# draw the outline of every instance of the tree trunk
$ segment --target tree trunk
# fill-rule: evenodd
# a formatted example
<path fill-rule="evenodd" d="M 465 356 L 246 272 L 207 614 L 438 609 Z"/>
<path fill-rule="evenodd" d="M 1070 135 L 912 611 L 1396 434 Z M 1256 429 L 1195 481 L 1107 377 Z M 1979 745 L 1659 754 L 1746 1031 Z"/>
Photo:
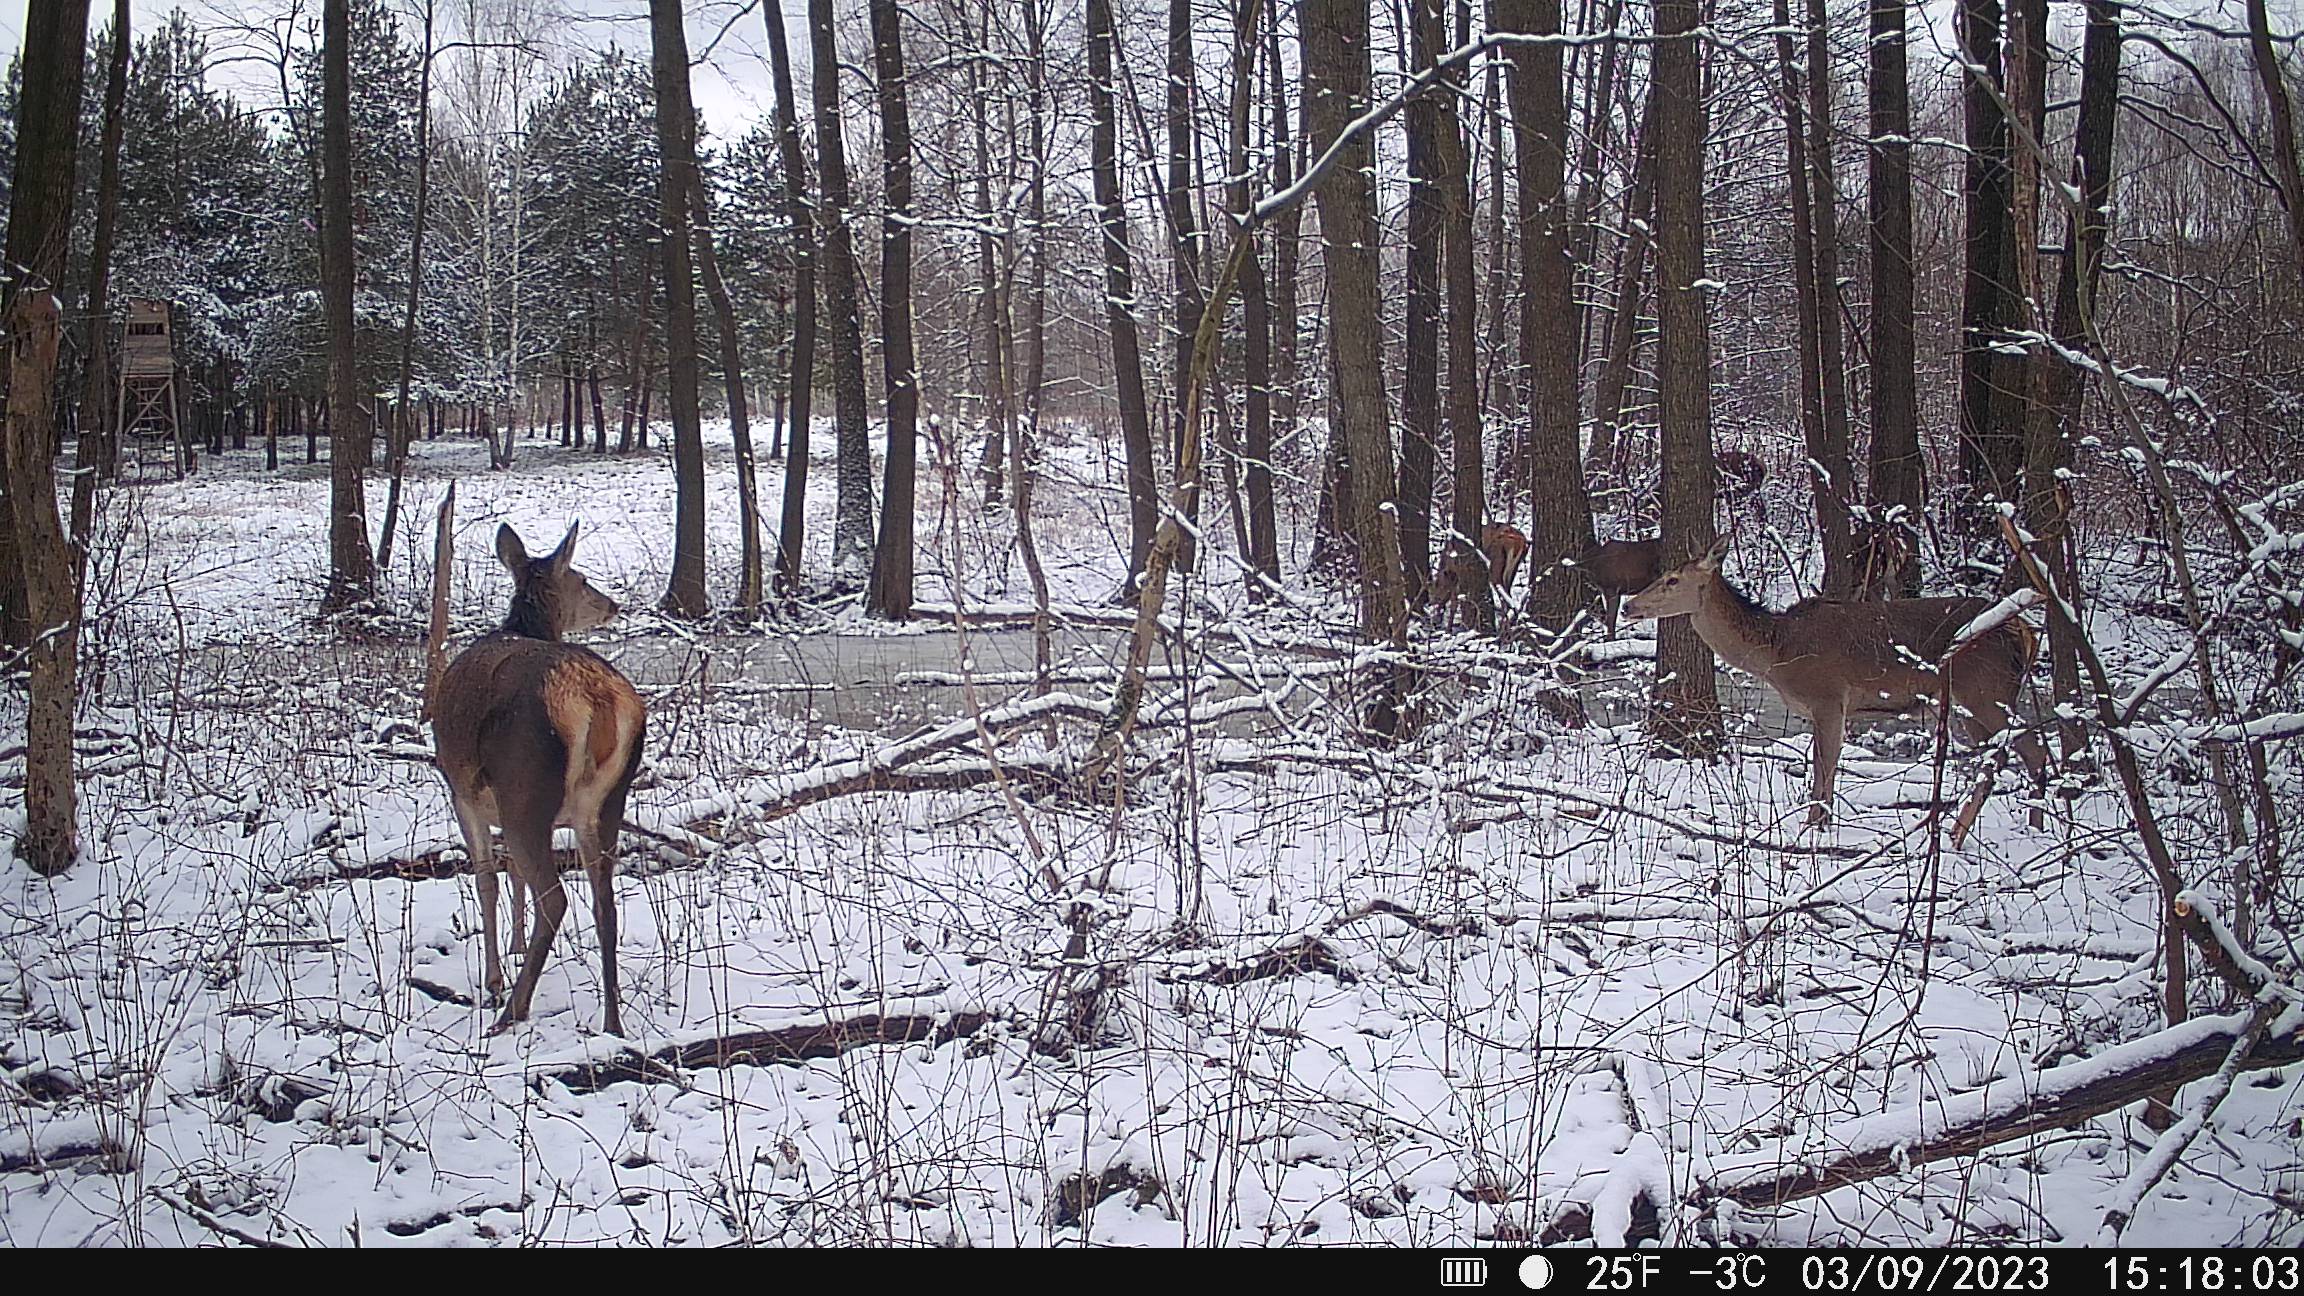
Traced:
<path fill-rule="evenodd" d="M 417 132 L 417 180 L 408 290 L 404 311 L 394 414 L 389 435 L 388 457 L 390 473 L 384 521 L 378 547 L 378 568 L 388 571 L 405 476 L 405 466 L 413 431 L 409 424 L 409 415 L 417 318 L 420 304 L 424 246 L 429 202 L 430 80 L 434 41 L 434 2 L 425 0 L 422 56 L 420 66 Z"/>
<path fill-rule="evenodd" d="M 837 501 L 833 548 L 833 569 L 843 580 L 866 580 L 873 557 L 871 460 L 857 270 L 850 219 L 850 183 L 846 164 L 832 0 L 809 0 L 812 55 L 812 88 L 825 236 L 823 256 L 826 319 L 830 326 L 834 377 Z"/>
<path fill-rule="evenodd" d="M 1821 306 L 1808 149 L 1811 141 L 1806 127 L 1807 102 L 1800 61 L 1796 59 L 1789 0 L 1773 0 L 1774 36 L 1785 132 L 1798 361 L 1800 418 L 1812 492 L 1827 572 L 1842 558 L 1835 551 L 1846 547 L 1825 532 L 1831 504 L 1829 480 L 1815 471 L 1826 455 L 1822 391 L 1824 362 L 1819 341 Z M 1829 593 L 1830 577 L 1823 582 Z"/>
<path fill-rule="evenodd" d="M 984 351 L 978 403 L 984 443 L 978 469 L 985 510 L 997 510 L 1006 491 L 1003 479 L 1010 451 L 1006 443 L 1013 431 L 1010 404 L 1012 344 L 1006 319 L 999 252 L 1001 240 L 994 235 L 999 222 L 991 197 L 992 158 L 987 97 L 982 66 L 972 63 L 969 69 L 969 106 L 974 154 L 974 200 L 977 223 L 978 336 Z M 992 14 L 986 8 L 981 36 L 987 49 L 992 45 Z"/>
<path fill-rule="evenodd" d="M 1257 247 L 1246 249 L 1239 274 L 1243 313 L 1244 471 L 1247 500 L 1247 542 L 1248 592 L 1253 602 L 1270 598 L 1280 579 L 1273 475 L 1272 322 L 1268 287 Z M 1259 59 L 1258 23 L 1264 6 L 1256 0 L 1245 0 L 1235 8 L 1232 92 L 1226 204 L 1237 221 L 1247 223 L 1253 200 L 1250 153 L 1253 124 L 1254 93 Z"/>
<path fill-rule="evenodd" d="M 716 318 L 723 381 L 735 453 L 739 504 L 741 561 L 738 607 L 745 619 L 757 618 L 764 599 L 764 578 L 756 468 L 742 355 L 742 340 L 733 302 L 717 262 L 710 201 L 699 171 L 692 199 L 697 261 Z"/>
<path fill-rule="evenodd" d="M 1530 492 L 1527 613 L 1536 626 L 1560 632 L 1591 602 L 1591 587 L 1567 566 L 1594 541 L 1590 505 L 1581 470 L 1578 313 L 1574 298 L 1574 268 L 1569 259 L 1570 206 L 1565 188 L 1567 118 L 1560 46 L 1514 46 L 1509 96 L 1515 130 L 1520 246 L 1524 260 L 1520 340 L 1528 403 L 1518 477 Z M 1500 27 L 1554 35 L 1562 28 L 1560 0 L 1502 0 L 1497 6 Z"/>
<path fill-rule="evenodd" d="M 1192 30 L 1192 0 L 1169 0 L 1166 52 L 1165 114 L 1167 133 L 1167 169 L 1165 203 L 1172 238 L 1170 263 L 1173 289 L 1174 337 L 1172 372 L 1171 429 L 1172 461 L 1179 460 L 1185 431 L 1182 424 L 1194 342 L 1205 307 L 1199 264 L 1199 239 L 1193 206 L 1193 103 L 1195 95 Z M 1178 560 L 1179 569 L 1190 571 L 1196 560 L 1195 527 L 1186 531 Z"/>
<path fill-rule="evenodd" d="M 1966 263 L 1963 288 L 1960 399 L 1960 464 L 1971 504 L 2014 499 L 2022 452 L 2013 403 L 2020 397 L 2017 366 L 1994 350 L 2013 326 L 2016 294 L 2010 213 L 2013 199 L 2009 149 L 2009 126 L 1999 100 L 2004 91 L 2000 0 L 1960 0 L 1957 23 L 1962 52 L 1971 66 L 1962 77 L 1966 142 L 1964 185 Z M 1972 525 L 1982 516 L 1971 511 L 1962 515 Z"/>
<path fill-rule="evenodd" d="M 2300 170 L 2297 131 L 2292 103 L 2272 39 L 2266 0 L 2246 0 L 2246 17 L 2252 65 L 2269 114 L 2271 130 L 2270 151 L 2288 223 L 2291 245 L 2299 280 L 2304 283 L 2304 170 Z"/>
<path fill-rule="evenodd" d="M 1714 465 L 1709 408 L 1710 368 L 1704 250 L 1704 194 L 1706 114 L 1696 33 L 1700 22 L 1698 0 L 1657 0 L 1651 117 L 1656 153 L 1655 187 L 1662 486 L 1661 566 L 1668 571 L 1705 553 L 1714 542 Z M 1667 751 L 1706 758 L 1719 751 L 1723 735 L 1713 655 L 1686 617 L 1660 622 L 1652 728 Z"/>
<path fill-rule="evenodd" d="M 1434 97 L 1438 107 L 1438 177 L 1444 222 L 1443 271 L 1446 311 L 1447 384 L 1444 409 L 1450 442 L 1451 500 L 1450 531 L 1458 542 L 1478 546 L 1486 516 L 1485 469 L 1482 435 L 1474 213 L 1469 178 L 1470 152 L 1456 106 L 1465 88 L 1461 72 L 1450 74 Z M 1437 52 L 1446 45 L 1444 0 L 1415 0 L 1416 22 L 1424 27 L 1418 42 Z M 1493 629 L 1495 622 L 1495 592 L 1484 582 L 1475 582 L 1473 618 L 1479 629 Z"/>
<path fill-rule="evenodd" d="M 1302 204 L 1294 204 L 1276 218 L 1273 234 L 1273 271 L 1270 281 L 1274 396 L 1273 417 L 1279 439 L 1293 445 L 1299 430 L 1300 342 L 1298 300 Z M 1278 9 L 1277 5 L 1266 36 L 1267 80 L 1271 101 L 1271 148 L 1274 190 L 1283 191 L 1293 186 L 1296 164 L 1295 144 L 1291 140 L 1288 112 L 1288 77 L 1281 59 Z"/>
<path fill-rule="evenodd" d="M 787 379 L 791 416 L 778 542 L 775 587 L 788 600 L 798 592 L 805 529 L 805 509 L 817 326 L 816 277 L 816 231 L 809 200 L 804 152 L 797 122 L 794 91 L 782 8 L 769 6 L 763 10 L 770 50 L 775 99 L 775 122 L 784 188 L 784 212 L 791 239 L 793 304 L 792 333 Z"/>
<path fill-rule="evenodd" d="M 1627 234 L 1618 259 L 1605 356 L 1596 386 L 1594 430 L 1586 461 L 1586 471 L 1608 483 L 1611 491 L 1622 490 L 1624 476 L 1620 443 L 1622 417 L 1640 340 L 1639 322 L 1643 280 L 1651 246 L 1654 180 L 1654 130 L 1643 128 L 1635 156 L 1633 185 L 1623 208 Z"/>
<path fill-rule="evenodd" d="M 2087 321 L 2093 306 L 2107 240 L 2121 54 L 2119 14 L 2114 0 L 2088 0 L 2072 185 L 2081 195 L 2081 215 L 2067 221 L 2066 248 L 2057 283 L 2052 332 L 2063 350 L 2083 354 L 2087 351 Z M 2033 548 L 2061 596 L 2077 609 L 2081 598 L 2067 512 L 2069 493 L 2057 489 L 2059 474 L 2071 466 L 2084 392 L 2083 375 L 2055 349 L 2044 349 L 2035 355 L 2034 403 L 2028 414 L 2025 508 L 2026 530 L 2038 539 Z M 2048 643 L 2054 693 L 2063 699 L 2080 697 L 2081 669 L 2073 625 L 2060 616 L 2048 618 Z M 2086 750 L 2086 734 L 2076 721 L 2058 725 L 2060 749 L 2067 760 Z"/>
<path fill-rule="evenodd" d="M 1441 261 L 1447 202 L 1440 184 L 1443 93 L 1418 96 L 1406 106 L 1408 201 L 1405 229 L 1406 255 L 1405 346 L 1402 372 L 1399 531 L 1406 596 L 1412 605 L 1422 606 L 1432 571 L 1432 520 L 1440 414 Z M 1409 71 L 1413 77 L 1431 68 L 1441 50 L 1435 29 L 1437 0 L 1412 0 Z"/>
<path fill-rule="evenodd" d="M 371 598 L 375 587 L 375 570 L 366 523 L 363 474 L 369 453 L 370 409 L 364 404 L 357 364 L 354 299 L 357 270 L 354 239 L 351 152 L 348 0 L 323 0 L 323 114 L 321 219 L 322 274 L 328 337 L 330 448 L 330 570 L 322 611 L 340 611 Z"/>
<path fill-rule="evenodd" d="M 1372 642 L 1399 643 L 1404 635 L 1406 610 L 1396 518 L 1391 437 L 1385 424 L 1378 235 L 1374 207 L 1371 142 L 1364 133 L 1344 148 L 1337 163 L 1316 186 L 1329 298 L 1329 336 L 1334 385 L 1329 403 L 1330 417 L 1352 465 L 1353 479 L 1342 527 L 1354 551 L 1362 634 Z M 1314 156 L 1323 153 L 1367 107 L 1370 99 L 1370 35 L 1366 0 L 1304 0 L 1298 9 L 1302 36 L 1305 134 Z M 1387 679 L 1367 715 L 1370 732 L 1389 736 L 1398 730 L 1399 679 Z"/>
<path fill-rule="evenodd" d="M 1127 472 L 1130 515 L 1129 569 L 1118 596 L 1122 602 L 1131 599 L 1144 570 L 1159 519 L 1157 484 L 1143 376 L 1127 218 L 1121 195 L 1117 146 L 1118 126 L 1113 81 L 1116 38 L 1111 0 L 1086 0 L 1086 28 L 1091 114 L 1091 168 L 1103 259 L 1106 315 L 1113 353 L 1117 400 Z"/>
<path fill-rule="evenodd" d="M 697 328 L 690 201 L 700 190 L 695 148 L 695 117 L 691 102 L 687 45 L 680 0 L 651 0 L 653 62 L 661 165 L 659 188 L 662 214 L 668 380 L 676 495 L 675 543 L 669 586 L 659 606 L 667 613 L 694 619 L 709 611 L 705 569 L 704 472 L 700 422 L 700 365 Z"/>
<path fill-rule="evenodd" d="M 104 105 L 95 225 L 89 265 L 86 310 L 88 316 L 86 377 L 72 485 L 70 530 L 76 572 L 84 575 L 93 520 L 96 484 L 117 476 L 116 382 L 114 349 L 109 311 L 109 269 L 115 238 L 119 190 L 124 101 L 133 39 L 129 0 L 115 0 Z"/>
<path fill-rule="evenodd" d="M 1902 531 L 1908 540 L 1900 549 L 1908 558 L 1870 593 L 1891 597 L 1915 593 L 1918 585 L 1917 540 L 1926 489 L 1917 422 L 1909 88 L 1907 79 L 1906 0 L 1871 0 L 1868 76 L 1870 145 L 1868 206 L 1873 284 L 1871 356 L 1873 431 L 1869 484 L 1871 522 Z"/>
<path fill-rule="evenodd" d="M 867 612 L 897 622 L 912 616 L 914 557 L 915 472 L 919 391 L 912 332 L 912 167 L 909 113 L 898 0 L 871 0 L 870 9 L 883 143 L 883 192 L 888 214 L 882 222 L 880 295 L 887 423 L 887 441 L 880 530 L 867 599 Z"/>
<path fill-rule="evenodd" d="M 62 322 L 57 294 L 68 260 L 88 7 L 85 0 L 30 5 L 24 19 L 22 83 L 16 110 L 17 139 L 5 249 L 5 318 L 9 385 L 0 465 L 7 517 L 0 517 L 10 614 L 10 646 L 26 648 L 30 670 L 25 732 L 24 826 L 16 852 L 36 874 L 53 877 L 72 865 L 77 847 L 73 740 L 80 602 L 70 545 L 56 507 L 52 405 Z"/>
<path fill-rule="evenodd" d="M 1817 294 L 1816 338 L 1823 436 L 1816 460 L 1815 499 L 1823 545 L 1824 593 L 1842 598 L 1853 590 L 1850 505 L 1854 497 L 1846 365 L 1839 291 L 1838 183 L 1833 151 L 1833 83 L 1830 59 L 1828 11 L 1824 0 L 1807 0 L 1807 163 L 1814 236 L 1814 278 Z"/>

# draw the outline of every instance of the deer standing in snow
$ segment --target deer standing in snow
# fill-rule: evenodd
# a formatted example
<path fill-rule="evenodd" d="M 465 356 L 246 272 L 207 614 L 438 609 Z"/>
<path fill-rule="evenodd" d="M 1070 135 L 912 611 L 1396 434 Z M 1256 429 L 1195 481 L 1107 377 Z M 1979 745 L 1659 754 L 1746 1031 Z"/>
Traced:
<path fill-rule="evenodd" d="M 2009 619 L 1956 646 L 1962 628 L 1995 606 L 1992 600 L 1972 596 L 1862 601 L 1806 600 L 1782 612 L 1770 612 L 1727 583 L 1719 568 L 1730 543 L 1724 538 L 1702 556 L 1665 573 L 1624 605 L 1623 616 L 1634 621 L 1688 615 L 1700 637 L 1722 660 L 1767 682 L 1790 710 L 1810 721 L 1814 737 L 1811 824 L 1828 823 L 1836 773 L 1849 714 L 1899 714 L 1947 687 L 1971 740 L 1985 743 L 2010 726 L 2011 711 L 2036 650 L 2036 635 L 2022 620 Z M 2046 784 L 2046 753 L 2028 733 L 2013 743 L 2037 784 Z M 1988 782 L 1957 818 L 1952 839 L 1957 846 L 1981 804 Z"/>
<path fill-rule="evenodd" d="M 496 536 L 496 555 L 513 577 L 514 591 L 504 626 L 467 647 L 442 674 L 430 702 L 437 755 L 476 874 L 486 947 L 486 980 L 493 998 L 504 993 L 497 920 L 498 867 L 491 845 L 491 828 L 502 829 L 511 872 L 513 953 L 525 955 L 516 982 L 491 1035 L 527 1017 L 535 986 L 565 912 L 566 900 L 551 848 L 556 826 L 572 827 L 591 889 L 602 963 L 606 1033 L 621 1036 L 616 958 L 617 913 L 613 891 L 614 859 L 626 801 L 642 750 L 646 709 L 631 684 L 613 665 L 586 648 L 562 642 L 564 635 L 605 624 L 619 609 L 571 566 L 579 530 L 574 524 L 553 553 L 532 560 L 516 531 L 504 524 Z M 524 892 L 536 897 L 536 929 L 526 940 Z"/>

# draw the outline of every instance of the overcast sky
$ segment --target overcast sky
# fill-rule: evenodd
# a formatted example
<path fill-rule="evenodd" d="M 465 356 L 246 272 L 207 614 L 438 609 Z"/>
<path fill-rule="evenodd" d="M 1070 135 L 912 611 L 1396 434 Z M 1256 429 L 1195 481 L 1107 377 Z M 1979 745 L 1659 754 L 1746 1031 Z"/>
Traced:
<path fill-rule="evenodd" d="M 692 78 L 694 97 L 710 131 L 724 138 L 740 134 L 772 110 L 772 90 L 760 5 L 780 3 L 786 10 L 791 52 L 802 80 L 801 111 L 805 117 L 808 52 L 803 17 L 806 0 L 692 0 L 687 6 L 691 57 L 699 61 Z M 543 24 L 542 41 L 557 62 L 565 62 L 573 52 L 615 44 L 645 57 L 648 47 L 646 0 L 521 0 L 556 12 L 556 20 Z M 296 3 L 310 14 L 318 0 L 133 0 L 133 22 L 140 33 L 160 24 L 170 10 L 181 6 L 203 27 L 286 11 Z M 2219 25 L 2237 28 L 2243 22 L 2243 0 L 2143 0 L 2148 7 L 2203 15 Z M 251 103 L 264 104 L 278 96 L 262 73 L 251 69 L 243 80 L 228 66 L 217 72 L 215 80 Z M 0 51 L 19 47 L 26 5 L 48 0 L 0 0 Z M 1926 29 L 1917 38 L 1921 45 L 1947 46 L 1942 28 L 1952 0 L 1922 0 Z M 2268 8 L 2276 31 L 2294 32 L 2304 18 L 2304 0 L 2269 0 Z M 93 0 L 91 24 L 101 25 L 112 7 L 103 0 Z M 442 16 L 464 8 L 475 0 L 437 0 Z M 2078 21 L 2072 5 L 2058 4 L 2058 23 Z M 1917 70 L 1931 61 L 1917 48 L 1912 62 Z M 492 8 L 491 0 L 476 0 L 483 10 Z M 411 10 L 419 0 L 401 0 Z"/>
<path fill-rule="evenodd" d="M 772 86 L 760 0 L 691 0 L 687 5 L 691 57 L 700 61 L 692 75 L 693 95 L 709 129 L 717 135 L 739 134 L 773 110 Z M 558 63 L 574 51 L 616 44 L 645 58 L 649 49 L 646 0 L 529 0 L 557 14 L 540 37 Z M 317 11 L 317 0 L 132 0 L 132 24 L 140 34 L 163 24 L 169 11 L 182 7 L 203 28 L 286 12 L 297 2 L 307 14 Z M 801 84 L 801 112 L 805 115 L 808 60 L 803 0 L 781 0 L 787 10 L 787 35 Z M 249 71 L 245 85 L 228 66 L 215 73 L 213 81 L 250 102 L 264 103 L 278 98 L 267 72 Z M 20 48 L 27 5 L 48 0 L 0 0 L 0 51 Z M 450 14 L 464 8 L 470 0 L 437 0 L 442 33 L 454 26 Z M 112 6 L 104 0 L 92 0 L 91 28 L 99 29 L 108 21 Z M 399 7 L 416 13 L 420 0 L 401 0 Z"/>

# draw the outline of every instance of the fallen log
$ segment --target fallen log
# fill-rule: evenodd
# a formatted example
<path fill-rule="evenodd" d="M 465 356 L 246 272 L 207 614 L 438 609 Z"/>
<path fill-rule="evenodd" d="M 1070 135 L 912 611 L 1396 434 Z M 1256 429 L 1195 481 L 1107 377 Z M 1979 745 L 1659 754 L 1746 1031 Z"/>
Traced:
<path fill-rule="evenodd" d="M 860 1047 L 925 1042 L 938 1046 L 974 1034 L 994 1018 L 986 1012 L 942 1012 L 893 1015 L 870 1013 L 778 1028 L 748 1030 L 670 1045 L 645 1053 L 628 1049 L 605 1060 L 530 1072 L 530 1084 L 551 1080 L 576 1093 L 590 1093 L 622 1082 L 685 1084 L 684 1072 L 738 1065 L 797 1065 L 806 1060 L 835 1057 Z"/>

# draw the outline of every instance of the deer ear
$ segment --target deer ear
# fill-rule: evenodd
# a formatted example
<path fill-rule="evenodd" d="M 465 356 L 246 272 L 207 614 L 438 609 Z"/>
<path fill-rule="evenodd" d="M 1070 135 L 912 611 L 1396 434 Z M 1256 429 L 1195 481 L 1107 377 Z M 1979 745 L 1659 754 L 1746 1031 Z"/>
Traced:
<path fill-rule="evenodd" d="M 1698 565 L 1701 569 L 1709 572 L 1718 570 L 1732 543 L 1732 537 L 1723 536 L 1717 539 L 1714 543 L 1698 561 Z"/>
<path fill-rule="evenodd" d="M 527 565 L 528 557 L 524 544 L 519 536 L 507 522 L 500 525 L 496 540 L 496 554 L 502 564 L 516 575 L 520 574 Z"/>
<path fill-rule="evenodd" d="M 572 565 L 581 522 L 572 522 L 563 540 L 550 558 L 556 574 L 564 574 Z"/>

